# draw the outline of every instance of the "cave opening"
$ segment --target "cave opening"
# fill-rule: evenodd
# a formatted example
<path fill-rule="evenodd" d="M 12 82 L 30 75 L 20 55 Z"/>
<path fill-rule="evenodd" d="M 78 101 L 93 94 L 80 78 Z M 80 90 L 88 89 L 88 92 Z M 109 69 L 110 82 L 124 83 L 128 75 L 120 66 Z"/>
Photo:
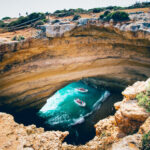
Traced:
<path fill-rule="evenodd" d="M 59 90 L 52 96 L 51 96 L 49 101 L 55 101 L 54 98 L 58 100 L 60 100 L 60 97 L 62 98 L 61 103 L 49 103 L 48 102 L 43 106 L 51 110 L 50 112 L 46 113 L 46 117 L 41 117 L 39 114 L 39 109 L 33 108 L 27 109 L 17 113 L 12 106 L 4 106 L 0 109 L 4 112 L 9 113 L 13 115 L 16 122 L 18 123 L 22 123 L 25 125 L 29 125 L 34 124 L 38 127 L 42 127 L 47 131 L 57 130 L 64 131 L 69 131 L 69 135 L 65 138 L 64 142 L 67 142 L 68 144 L 79 145 L 87 143 L 89 140 L 93 139 L 96 134 L 96 132 L 94 126 L 98 121 L 109 116 L 114 114 L 115 110 L 113 106 L 115 102 L 122 100 L 121 90 L 114 90 L 111 88 L 107 87 L 103 87 L 100 85 L 95 84 L 97 83 L 92 83 L 87 80 L 82 80 L 75 82 L 71 83 L 68 85 Z M 76 99 L 74 98 L 78 98 L 82 100 L 86 103 L 86 107 L 81 107 L 76 104 L 74 100 Z M 45 105 L 55 105 L 55 108 L 59 106 L 60 109 L 56 112 L 53 111 L 55 110 L 46 106 Z M 74 90 L 78 87 L 79 88 L 81 88 L 88 89 L 87 93 L 82 92 Z M 69 116 L 65 113 L 63 116 L 64 111 L 68 112 Z M 71 91 L 67 89 L 72 87 Z M 104 93 L 106 94 L 104 99 Z M 95 100 L 94 104 L 92 102 Z M 62 114 L 63 117 L 60 117 Z M 72 101 L 72 103 L 68 102 Z M 46 112 L 45 109 L 44 112 Z M 67 93 L 68 95 L 65 94 Z M 48 113 L 48 118 L 47 116 Z"/>

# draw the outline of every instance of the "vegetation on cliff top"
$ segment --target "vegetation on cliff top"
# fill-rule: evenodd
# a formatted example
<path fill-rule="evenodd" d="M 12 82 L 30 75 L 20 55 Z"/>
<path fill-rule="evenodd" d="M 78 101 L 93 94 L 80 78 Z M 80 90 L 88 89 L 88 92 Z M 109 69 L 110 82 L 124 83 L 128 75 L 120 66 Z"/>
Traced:
<path fill-rule="evenodd" d="M 43 13 L 31 13 L 30 15 L 23 17 L 25 16 L 21 16 L 16 20 L 9 23 L 4 23 L 1 19 L 0 22 L 0 27 L 3 27 L 15 29 L 20 27 L 20 25 L 23 29 L 23 27 L 36 22 L 36 21 L 41 20 L 45 21 L 46 17 L 47 16 Z"/>
<path fill-rule="evenodd" d="M 144 107 L 149 113 L 150 111 L 150 82 L 145 92 L 143 92 L 139 93 L 136 97 L 138 101 L 138 103 L 139 105 Z"/>
<path fill-rule="evenodd" d="M 22 35 L 18 36 L 15 36 L 11 39 L 14 41 L 20 41 L 25 40 L 24 36 L 20 36 Z"/>
<path fill-rule="evenodd" d="M 103 15 L 100 15 L 100 19 L 104 20 L 105 21 L 111 21 L 109 20 L 113 19 L 113 21 L 125 21 L 129 20 L 129 14 L 125 12 L 121 11 L 112 12 L 112 13 L 109 11 L 105 11 Z"/>
<path fill-rule="evenodd" d="M 142 150 L 150 150 L 150 130 L 148 133 L 143 135 L 142 144 Z"/>
<path fill-rule="evenodd" d="M 2 20 L 6 20 L 11 19 L 11 18 L 7 16 L 8 17 L 3 17 Z"/>
<path fill-rule="evenodd" d="M 71 9 L 67 10 L 66 9 L 62 10 L 57 10 L 53 13 L 51 14 L 52 16 L 61 17 L 70 16 L 78 14 L 83 14 L 94 13 L 98 13 L 108 10 L 114 11 L 119 10 L 129 9 L 140 8 L 150 7 L 150 2 L 136 2 L 136 3 L 128 7 L 112 6 L 104 7 L 96 8 L 88 9 L 88 10 L 80 8 L 75 9 Z"/>
<path fill-rule="evenodd" d="M 21 16 L 15 21 L 13 21 L 9 23 L 5 23 L 5 20 L 10 19 L 12 18 L 8 17 L 3 17 L 1 21 L 0 19 L 0 27 L 3 28 L 9 28 L 14 29 L 17 25 L 17 30 L 18 28 L 21 29 L 25 27 L 22 27 L 22 23 L 24 26 L 31 25 L 37 21 L 41 20 L 41 21 L 45 22 L 46 16 L 49 15 L 57 17 L 63 17 L 77 15 L 82 14 L 97 13 L 109 10 L 110 11 L 122 10 L 126 9 L 141 8 L 150 7 L 150 2 L 141 2 L 143 3 L 138 2 L 128 7 L 111 6 L 98 8 L 94 8 L 86 10 L 86 9 L 79 8 L 75 9 L 71 9 L 67 10 L 66 9 L 62 10 L 57 10 L 53 13 L 45 12 L 47 13 L 32 13 L 29 15 L 25 16 Z M 114 21 L 121 21 L 128 20 L 128 15 L 125 13 L 121 13 L 117 12 L 119 13 L 112 13 L 103 15 L 100 17 L 101 19 L 105 18 L 107 20 L 114 19 Z M 21 28 L 20 26 L 21 24 Z"/>
<path fill-rule="evenodd" d="M 75 21 L 73 20 L 77 20 L 82 17 L 79 15 L 75 15 L 72 20 Z"/>

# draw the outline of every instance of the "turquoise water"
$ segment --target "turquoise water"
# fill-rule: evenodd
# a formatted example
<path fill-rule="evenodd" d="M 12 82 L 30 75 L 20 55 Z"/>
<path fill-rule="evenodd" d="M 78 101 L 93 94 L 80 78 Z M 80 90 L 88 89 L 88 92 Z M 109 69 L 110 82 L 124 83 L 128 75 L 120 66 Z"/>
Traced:
<path fill-rule="evenodd" d="M 45 119 L 45 124 L 49 124 L 47 125 L 58 127 L 65 128 L 77 125 L 77 124 L 81 124 L 85 121 L 85 117 L 87 117 L 92 114 L 95 110 L 99 109 L 103 101 L 109 96 L 109 92 L 106 90 L 93 87 L 89 85 L 88 85 L 82 81 L 77 81 L 79 82 L 74 82 L 57 91 L 54 95 L 49 98 L 46 103 L 40 110 L 38 113 L 38 114 L 40 117 Z M 76 99 L 78 98 L 86 103 L 86 107 L 82 107 L 75 103 L 74 100 Z M 83 88 L 88 89 L 88 92 L 83 93 L 76 90 L 76 88 Z"/>

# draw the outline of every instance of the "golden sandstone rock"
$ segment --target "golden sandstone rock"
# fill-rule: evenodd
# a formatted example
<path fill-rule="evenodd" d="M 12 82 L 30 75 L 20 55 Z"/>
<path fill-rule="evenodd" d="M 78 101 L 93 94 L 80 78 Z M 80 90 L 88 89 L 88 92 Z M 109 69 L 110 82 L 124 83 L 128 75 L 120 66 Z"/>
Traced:
<path fill-rule="evenodd" d="M 121 130 L 128 134 L 134 133 L 145 120 L 149 117 L 150 113 L 147 113 L 145 109 L 144 108 L 139 106 L 137 102 L 137 100 L 130 100 L 122 104 L 121 105 L 120 109 L 115 113 L 115 117 L 117 124 Z"/>
<path fill-rule="evenodd" d="M 0 113 L 0 149 L 3 150 L 45 150 L 61 150 L 62 148 L 62 142 L 64 139 L 68 134 L 68 132 L 52 131 L 48 131 L 46 132 L 45 133 L 43 128 L 36 128 L 36 126 L 35 125 L 27 126 L 23 126 L 25 125 L 15 123 L 13 117 L 10 115 L 4 113 Z"/>
<path fill-rule="evenodd" d="M 150 131 L 150 113 L 146 112 L 144 108 L 139 106 L 138 105 L 136 100 L 128 100 L 124 99 L 123 101 L 116 104 L 118 109 L 114 116 L 110 116 L 104 119 L 99 121 L 95 126 L 96 130 L 96 136 L 91 140 L 84 145 L 77 146 L 69 145 L 66 143 L 61 144 L 64 139 L 68 134 L 68 132 L 50 131 L 44 132 L 43 128 L 38 128 L 34 125 L 29 126 L 25 126 L 21 124 L 15 123 L 12 116 L 4 113 L 0 113 L 0 149 L 5 150 L 17 150 L 15 149 L 24 150 L 40 150 L 38 149 L 47 150 L 53 149 L 64 150 L 127 150 L 125 149 L 137 150 L 141 149 L 141 145 L 142 135 Z M 139 87 L 139 83 L 132 86 L 138 85 Z M 144 82 L 141 82 L 143 86 Z"/>
<path fill-rule="evenodd" d="M 115 90 L 122 89 L 138 80 L 144 80 L 150 76 L 150 65 L 149 40 L 144 33 L 139 32 L 135 34 L 128 32 L 121 32 L 116 29 L 106 28 L 101 28 L 90 26 L 89 27 L 77 28 L 61 38 L 47 39 L 30 39 L 24 42 L 16 43 L 9 43 L 0 45 L 0 107 L 8 106 L 19 112 L 28 108 L 40 108 L 48 97 L 63 86 L 73 81 L 91 77 L 96 78 L 96 83 L 110 87 Z M 150 115 L 142 108 L 138 106 L 135 98 L 138 93 L 143 91 L 147 88 L 148 82 L 140 81 L 129 87 L 122 93 L 125 99 L 121 102 L 115 105 L 117 111 L 115 115 L 101 120 L 95 125 L 96 129 L 96 134 L 95 138 L 84 145 L 78 146 L 69 145 L 65 143 L 61 144 L 66 135 L 67 136 L 68 132 L 44 132 L 43 129 L 32 126 L 27 127 L 15 123 L 12 116 L 2 113 L 0 115 L 0 149 L 5 150 L 20 150 L 24 149 L 29 150 L 36 150 L 43 149 L 47 150 L 52 149 L 67 149 L 86 150 L 111 149 L 113 142 L 127 141 L 126 135 L 135 133 L 139 130 L 139 135 L 136 135 L 138 141 L 140 141 L 140 135 L 141 135 L 149 130 L 148 122 L 140 128 L 140 127 Z M 127 146 L 134 147 L 132 144 L 134 141 L 134 135 L 131 136 Z M 137 144 L 134 145 L 138 148 Z"/>
<path fill-rule="evenodd" d="M 132 84 L 136 81 L 140 80 L 144 80 L 150 76 L 150 55 L 149 51 L 150 47 L 150 39 L 146 37 L 149 35 L 140 32 L 136 34 L 129 32 L 122 32 L 114 28 L 110 28 L 91 26 L 87 26 L 83 27 L 78 27 L 68 33 L 61 38 L 41 39 L 28 39 L 25 41 L 0 44 L 0 107 L 5 106 L 10 106 L 15 111 L 19 112 L 29 108 L 35 108 L 39 109 L 53 93 L 70 82 L 82 79 L 83 78 L 96 78 L 96 84 L 102 85 L 118 91 L 124 89 L 127 85 Z M 136 91 L 127 92 L 127 91 L 122 93 L 127 97 L 133 95 L 135 98 Z M 143 36 L 139 36 L 140 34 L 144 34 Z"/>

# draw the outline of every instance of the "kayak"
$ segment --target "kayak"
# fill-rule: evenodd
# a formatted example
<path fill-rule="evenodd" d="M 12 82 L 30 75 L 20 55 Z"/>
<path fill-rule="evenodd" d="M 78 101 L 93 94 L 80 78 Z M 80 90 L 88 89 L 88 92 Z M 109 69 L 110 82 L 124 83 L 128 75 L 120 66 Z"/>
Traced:
<path fill-rule="evenodd" d="M 88 92 L 88 89 L 80 88 L 76 88 L 77 91 L 82 92 Z"/>
<path fill-rule="evenodd" d="M 86 103 L 79 99 L 74 99 L 74 102 L 78 105 L 82 107 L 85 107 L 86 105 Z"/>

